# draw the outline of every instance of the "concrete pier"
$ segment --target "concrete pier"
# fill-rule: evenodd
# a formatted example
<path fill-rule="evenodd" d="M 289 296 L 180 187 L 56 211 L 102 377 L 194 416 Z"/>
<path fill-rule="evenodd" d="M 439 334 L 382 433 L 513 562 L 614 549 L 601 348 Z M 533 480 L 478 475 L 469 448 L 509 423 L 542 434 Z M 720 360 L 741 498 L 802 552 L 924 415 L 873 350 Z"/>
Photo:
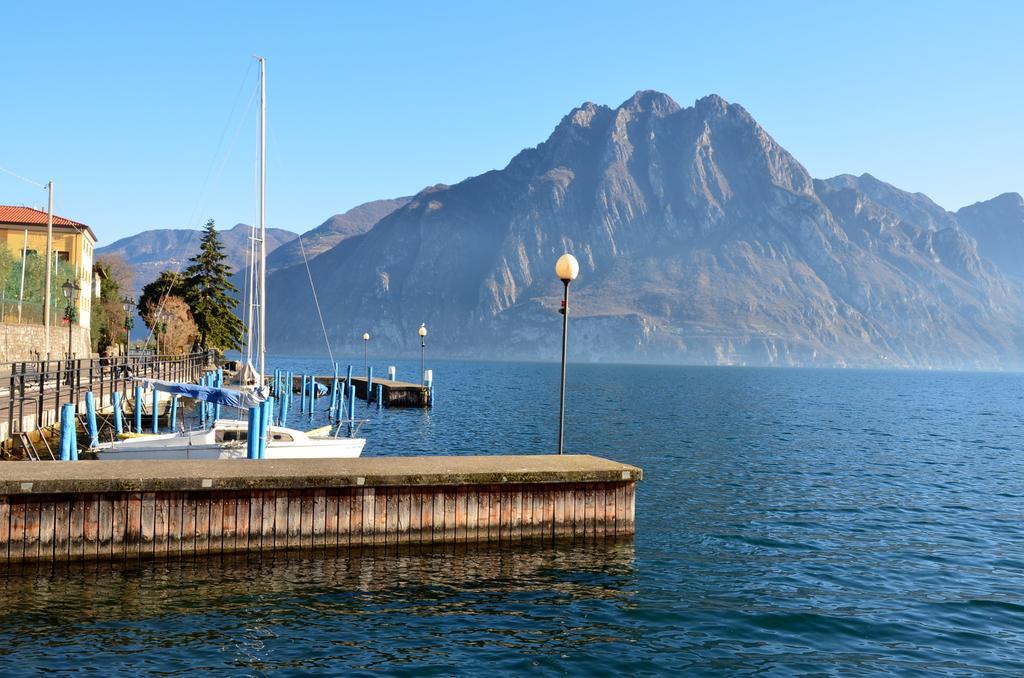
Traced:
<path fill-rule="evenodd" d="M 540 456 L 449 456 L 300 460 L 6 462 L 0 465 L 0 565 L 47 561 L 181 557 L 207 553 L 258 552 L 297 548 L 407 547 L 438 548 L 456 544 L 497 544 L 564 539 L 599 540 L 631 536 L 634 532 L 635 485 L 643 476 L 640 468 L 588 455 Z"/>

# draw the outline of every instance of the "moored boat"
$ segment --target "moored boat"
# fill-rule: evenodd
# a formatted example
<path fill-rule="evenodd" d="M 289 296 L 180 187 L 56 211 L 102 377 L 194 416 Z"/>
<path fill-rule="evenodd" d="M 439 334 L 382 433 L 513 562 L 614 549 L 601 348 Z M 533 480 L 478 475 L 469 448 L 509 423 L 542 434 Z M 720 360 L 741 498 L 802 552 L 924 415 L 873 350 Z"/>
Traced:
<path fill-rule="evenodd" d="M 218 418 L 209 429 L 196 431 L 161 434 L 136 434 L 124 439 L 101 444 L 94 449 L 99 460 L 127 459 L 144 460 L 227 459 L 247 459 L 248 427 L 245 421 Z M 366 439 L 336 435 L 314 435 L 295 429 L 271 425 L 268 430 L 265 451 L 262 458 L 269 459 L 348 458 L 359 457 Z"/>

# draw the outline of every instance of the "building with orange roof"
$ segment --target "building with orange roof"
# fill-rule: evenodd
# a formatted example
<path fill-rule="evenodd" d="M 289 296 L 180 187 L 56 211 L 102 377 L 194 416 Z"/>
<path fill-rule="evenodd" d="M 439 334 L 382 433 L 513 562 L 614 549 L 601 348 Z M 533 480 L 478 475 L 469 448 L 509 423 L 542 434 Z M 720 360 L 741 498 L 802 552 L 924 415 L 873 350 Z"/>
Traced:
<path fill-rule="evenodd" d="M 65 316 L 66 302 L 59 288 L 69 279 L 78 284 L 80 288 L 76 303 L 75 324 L 84 330 L 82 342 L 75 341 L 79 349 L 75 353 L 82 357 L 81 346 L 88 347 L 88 329 L 91 323 L 91 307 L 94 294 L 93 265 L 96 235 L 88 225 L 64 217 L 53 215 L 52 252 L 51 327 L 67 327 Z M 5 247 L 16 267 L 14 275 L 23 270 L 32 270 L 32 266 L 44 267 L 47 235 L 47 212 L 24 206 L 0 205 L 0 247 Z M 38 289 L 20 291 L 17 282 L 7 285 L 0 303 L 0 324 L 43 324 L 43 284 L 37 283 Z M 67 343 L 66 337 L 63 342 L 55 343 L 51 340 L 51 354 L 64 352 L 57 347 Z M 10 355 L 0 359 L 21 359 Z"/>

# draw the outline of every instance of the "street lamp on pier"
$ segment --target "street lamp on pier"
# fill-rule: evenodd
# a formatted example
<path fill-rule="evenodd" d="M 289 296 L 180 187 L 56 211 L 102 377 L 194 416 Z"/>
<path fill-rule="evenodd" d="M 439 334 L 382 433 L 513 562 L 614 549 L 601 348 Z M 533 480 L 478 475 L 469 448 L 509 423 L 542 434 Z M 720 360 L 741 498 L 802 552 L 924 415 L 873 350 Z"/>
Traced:
<path fill-rule="evenodd" d="M 417 331 L 421 342 L 421 385 L 424 385 L 424 376 L 425 372 L 424 365 L 425 338 L 427 335 L 427 329 L 424 322 Z"/>
<path fill-rule="evenodd" d="M 565 390 L 566 368 L 568 306 L 568 291 L 570 282 L 576 279 L 579 273 L 579 263 L 573 255 L 565 253 L 556 261 L 555 270 L 557 277 L 562 281 L 564 288 L 564 293 L 560 311 L 563 316 L 561 366 L 560 399 L 558 445 L 558 454 L 563 455 Z"/>
<path fill-rule="evenodd" d="M 156 314 L 156 318 L 154 326 L 154 332 L 156 340 L 156 353 L 158 357 L 160 354 L 160 348 L 159 339 L 162 333 L 166 338 L 167 328 L 167 321 L 170 317 L 168 312 L 164 310 L 159 310 Z"/>
<path fill-rule="evenodd" d="M 368 332 L 364 332 L 362 336 L 364 343 L 364 371 L 366 370 L 368 365 L 367 355 L 368 342 L 370 338 L 370 334 Z"/>
<path fill-rule="evenodd" d="M 135 303 L 130 296 L 125 296 L 125 298 L 121 300 L 121 307 L 125 309 L 125 354 L 126 356 L 131 349 L 131 329 L 134 324 L 132 321 L 132 313 L 131 309 L 135 307 Z"/>

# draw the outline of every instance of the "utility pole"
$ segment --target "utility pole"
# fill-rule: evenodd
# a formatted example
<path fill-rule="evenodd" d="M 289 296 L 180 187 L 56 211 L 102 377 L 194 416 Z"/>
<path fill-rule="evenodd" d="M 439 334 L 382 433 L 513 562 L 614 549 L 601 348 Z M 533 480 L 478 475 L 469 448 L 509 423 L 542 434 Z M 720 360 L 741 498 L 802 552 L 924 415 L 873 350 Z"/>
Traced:
<path fill-rule="evenodd" d="M 48 361 L 50 354 L 50 327 L 51 305 L 50 295 L 52 268 L 52 261 L 51 254 L 53 243 L 53 182 L 51 179 L 47 184 L 48 192 L 46 258 L 46 265 L 44 295 L 44 353 Z"/>

